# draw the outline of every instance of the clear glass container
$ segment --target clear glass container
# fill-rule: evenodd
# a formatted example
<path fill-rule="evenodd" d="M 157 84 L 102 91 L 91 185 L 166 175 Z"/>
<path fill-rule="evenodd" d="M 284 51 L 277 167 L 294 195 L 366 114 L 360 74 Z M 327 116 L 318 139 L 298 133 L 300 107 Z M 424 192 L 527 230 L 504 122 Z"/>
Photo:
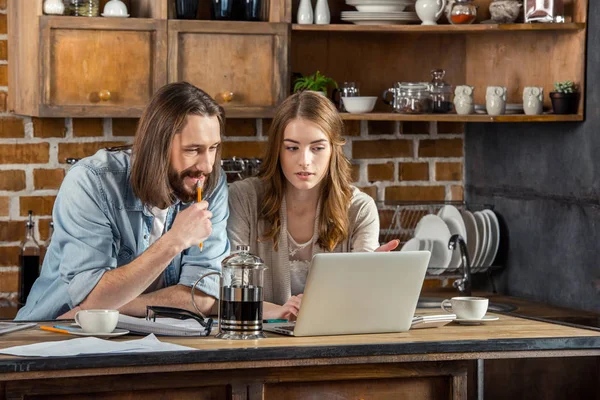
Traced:
<path fill-rule="evenodd" d="M 26 226 L 26 236 L 21 245 L 20 254 L 19 289 L 19 304 L 24 305 L 35 281 L 39 275 L 40 255 L 40 247 L 35 238 L 33 233 L 34 223 L 32 217 L 32 211 L 29 209 L 29 217 Z"/>
<path fill-rule="evenodd" d="M 444 113 L 443 114 L 451 112 L 453 108 L 452 99 L 452 85 L 446 83 L 443 79 L 445 75 L 445 70 L 441 69 L 435 69 L 431 71 L 432 80 L 430 83 L 430 90 L 432 101 L 432 112 L 435 113 Z"/>
<path fill-rule="evenodd" d="M 64 15 L 76 16 L 97 17 L 100 15 L 100 7 L 99 0 L 64 0 L 65 8 Z"/>
<path fill-rule="evenodd" d="M 458 25 L 464 25 L 473 23 L 475 21 L 477 14 L 477 6 L 475 5 L 473 0 L 455 0 L 451 6 L 450 10 L 448 14 L 448 19 L 451 24 Z"/>
<path fill-rule="evenodd" d="M 408 114 L 418 114 L 431 113 L 432 109 L 432 102 L 431 95 L 429 90 L 428 83 L 401 83 L 399 86 L 399 91 L 400 93 L 398 105 L 398 112 Z"/>

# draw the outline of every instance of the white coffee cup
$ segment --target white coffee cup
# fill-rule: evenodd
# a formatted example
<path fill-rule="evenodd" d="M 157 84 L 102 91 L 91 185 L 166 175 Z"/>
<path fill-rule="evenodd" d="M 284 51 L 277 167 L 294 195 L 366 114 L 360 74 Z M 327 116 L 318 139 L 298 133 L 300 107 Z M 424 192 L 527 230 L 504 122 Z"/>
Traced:
<path fill-rule="evenodd" d="M 106 310 L 99 309 L 95 310 L 80 310 L 75 315 L 75 321 L 86 333 L 112 333 L 116 327 L 118 322 L 119 312 L 118 310 Z"/>
<path fill-rule="evenodd" d="M 479 320 L 483 318 L 487 312 L 489 300 L 487 298 L 479 297 L 452 297 L 454 298 L 444 300 L 441 305 L 442 309 L 447 312 L 456 314 L 458 319 Z M 447 308 L 445 307 L 451 307 L 451 310 Z"/>

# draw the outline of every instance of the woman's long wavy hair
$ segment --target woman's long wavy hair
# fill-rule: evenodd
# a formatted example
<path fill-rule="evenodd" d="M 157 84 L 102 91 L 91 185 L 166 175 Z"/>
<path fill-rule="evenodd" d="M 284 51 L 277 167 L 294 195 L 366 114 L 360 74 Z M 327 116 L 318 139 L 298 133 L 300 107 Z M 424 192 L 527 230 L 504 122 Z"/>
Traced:
<path fill-rule="evenodd" d="M 349 228 L 348 211 L 352 194 L 351 164 L 343 153 L 344 137 L 344 124 L 332 102 L 326 97 L 316 92 L 302 91 L 289 97 L 280 105 L 270 127 L 268 143 L 259 174 L 266 186 L 265 195 L 260 216 L 271 225 L 261 240 L 273 240 L 274 248 L 277 249 L 281 227 L 281 217 L 280 210 L 287 182 L 280 164 L 280 156 L 282 149 L 285 129 L 292 120 L 300 118 L 317 124 L 329 139 L 332 149 L 329 167 L 321 184 L 320 202 L 321 208 L 318 223 L 318 244 L 321 248 L 331 251 L 349 236 Z"/>
<path fill-rule="evenodd" d="M 223 110 L 207 93 L 187 82 L 178 82 L 163 86 L 154 95 L 139 121 L 136 134 L 134 138 L 132 154 L 131 181 L 135 195 L 145 204 L 164 209 L 176 201 L 168 175 L 171 163 L 171 152 L 172 140 L 175 134 L 180 133 L 185 126 L 188 115 L 196 115 L 206 117 L 216 116 L 219 120 L 221 137 L 224 131 L 224 115 Z M 209 196 L 219 180 L 220 172 L 221 146 L 218 147 L 212 172 L 206 179 L 204 190 Z"/>

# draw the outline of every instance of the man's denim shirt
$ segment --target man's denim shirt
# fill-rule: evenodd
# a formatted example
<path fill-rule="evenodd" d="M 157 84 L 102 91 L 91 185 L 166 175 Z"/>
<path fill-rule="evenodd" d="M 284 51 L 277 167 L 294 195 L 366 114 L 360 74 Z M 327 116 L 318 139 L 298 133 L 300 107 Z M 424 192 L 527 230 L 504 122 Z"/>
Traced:
<path fill-rule="evenodd" d="M 17 315 L 17 320 L 33 320 L 54 319 L 81 303 L 97 284 L 105 272 L 130 263 L 147 249 L 154 217 L 134 194 L 130 181 L 130 153 L 121 151 L 115 152 L 101 150 L 93 156 L 81 160 L 69 170 L 59 191 L 53 208 L 54 233 L 43 263 L 41 275 L 33 285 L 26 304 Z M 204 243 L 202 253 L 198 246 L 192 246 L 176 256 L 165 270 L 165 286 L 181 284 L 191 287 L 202 274 L 221 270 L 221 262 L 230 252 L 226 226 L 228 215 L 228 194 L 225 174 L 222 170 L 215 190 L 206 197 L 212 216 L 212 234 Z M 199 282 L 197 289 L 218 298 L 219 290 L 218 277 L 213 275 Z M 190 205 L 178 202 L 168 209 L 165 231 L 170 229 L 177 213 Z"/>

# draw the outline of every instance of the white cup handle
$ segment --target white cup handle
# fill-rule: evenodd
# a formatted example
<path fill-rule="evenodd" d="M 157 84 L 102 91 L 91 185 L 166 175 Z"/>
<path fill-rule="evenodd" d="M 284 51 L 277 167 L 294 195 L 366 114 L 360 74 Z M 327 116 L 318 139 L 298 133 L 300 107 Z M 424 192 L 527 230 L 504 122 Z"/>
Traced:
<path fill-rule="evenodd" d="M 75 314 L 74 318 L 75 322 L 81 327 L 81 325 L 79 320 L 78 315 L 81 311 L 79 311 Z"/>
<path fill-rule="evenodd" d="M 442 4 L 440 9 L 436 14 L 435 16 L 436 20 L 440 17 L 442 13 L 445 9 L 446 5 L 446 0 L 442 0 Z"/>
<path fill-rule="evenodd" d="M 449 313 L 452 313 L 452 311 L 453 310 L 445 308 L 447 307 L 451 308 L 451 301 L 448 299 L 444 299 L 441 304 L 441 308 L 445 311 Z"/>

